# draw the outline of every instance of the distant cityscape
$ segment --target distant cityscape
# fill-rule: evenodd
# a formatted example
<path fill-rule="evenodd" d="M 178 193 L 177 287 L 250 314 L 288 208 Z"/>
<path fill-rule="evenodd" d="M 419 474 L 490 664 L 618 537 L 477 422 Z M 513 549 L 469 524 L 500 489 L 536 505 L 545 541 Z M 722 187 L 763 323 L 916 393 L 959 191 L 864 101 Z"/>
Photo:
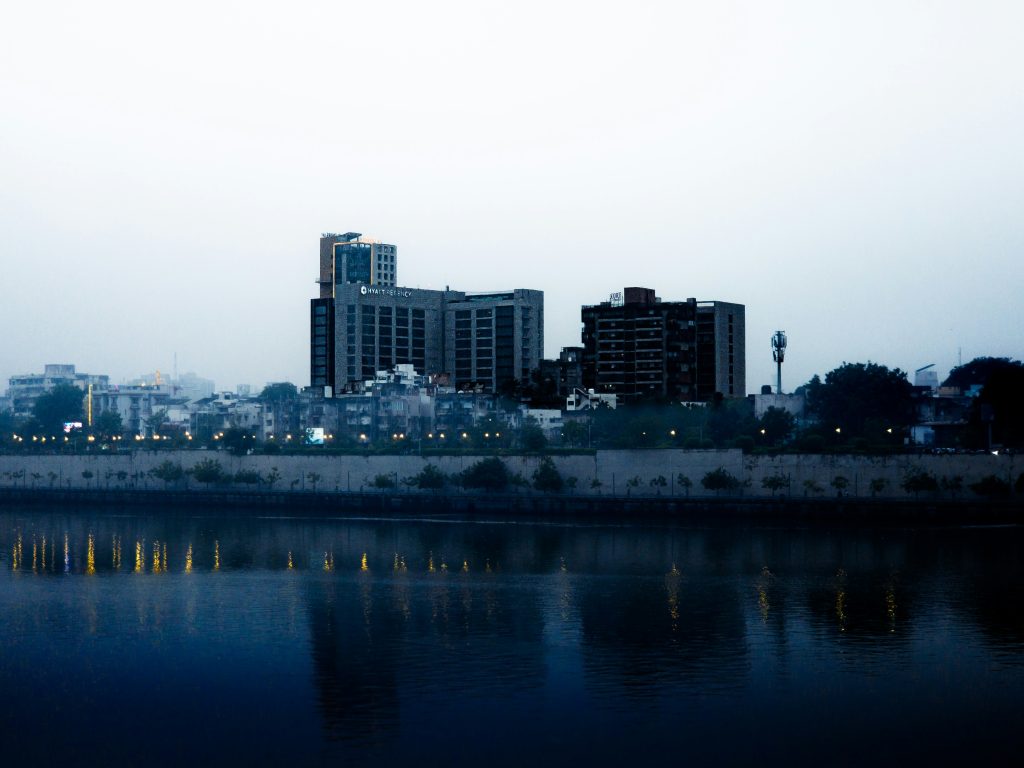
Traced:
<path fill-rule="evenodd" d="M 791 394 L 781 392 L 786 336 L 779 330 L 770 342 L 780 372 L 775 387 L 764 385 L 757 394 L 747 394 L 745 305 L 721 300 L 663 299 L 650 287 L 626 287 L 580 310 L 582 332 L 579 345 L 564 347 L 555 359 L 544 359 L 544 292 L 527 287 L 485 292 L 404 288 L 398 281 L 398 247 L 355 232 L 320 236 L 317 295 L 310 300 L 310 364 L 308 384 L 272 383 L 259 392 L 240 384 L 235 391 L 217 391 L 213 381 L 191 373 L 166 377 L 158 371 L 125 384 L 112 384 L 107 375 L 79 372 L 73 364 L 48 364 L 42 372 L 11 376 L 0 409 L 15 439 L 57 439 L 57 423 L 43 424 L 37 420 L 39 399 L 61 386 L 73 386 L 84 394 L 80 418 L 60 426 L 68 434 L 80 429 L 117 440 L 166 440 L 207 444 L 234 430 L 253 442 L 322 443 L 365 445 L 462 439 L 479 432 L 497 445 L 532 424 L 549 444 L 580 445 L 580 425 L 597 410 L 675 405 L 692 410 L 726 404 L 752 424 L 774 410 L 787 416 L 787 441 L 797 426 L 823 419 L 819 408 L 808 408 L 806 386 Z M 915 414 L 901 420 L 898 438 L 910 445 L 956 445 L 986 378 L 943 387 L 931 365 L 914 372 Z M 706 447 L 769 434 L 763 425 L 732 429 L 711 440 L 702 423 L 686 434 L 672 428 L 669 443 Z"/>

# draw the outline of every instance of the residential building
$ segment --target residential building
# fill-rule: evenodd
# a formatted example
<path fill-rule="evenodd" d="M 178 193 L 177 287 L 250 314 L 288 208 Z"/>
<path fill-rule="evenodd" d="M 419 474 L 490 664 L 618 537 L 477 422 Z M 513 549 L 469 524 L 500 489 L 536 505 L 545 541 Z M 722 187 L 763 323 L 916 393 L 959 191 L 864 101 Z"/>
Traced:
<path fill-rule="evenodd" d="M 148 437 L 154 434 L 155 419 L 166 421 L 168 415 L 167 410 L 170 406 L 173 398 L 172 387 L 166 384 L 154 385 L 137 384 L 139 385 L 113 385 L 100 389 L 94 389 L 92 399 L 92 411 L 94 419 L 105 412 L 111 411 L 119 414 L 124 433 Z"/>
<path fill-rule="evenodd" d="M 696 325 L 696 400 L 709 401 L 719 394 L 727 398 L 746 397 L 745 364 L 745 305 L 717 301 L 697 302 Z"/>
<path fill-rule="evenodd" d="M 105 375 L 91 375 L 77 372 L 73 364 L 47 364 L 41 374 L 24 374 L 10 377 L 7 398 L 10 410 L 16 418 L 26 418 L 32 415 L 36 400 L 42 395 L 51 391 L 60 384 L 68 384 L 73 385 L 87 392 L 91 385 L 94 389 L 107 387 L 110 378 Z"/>
<path fill-rule="evenodd" d="M 628 401 L 649 398 L 689 401 L 709 401 L 720 395 L 724 397 L 745 397 L 745 326 L 743 305 L 721 302 L 699 302 L 693 298 L 675 302 L 662 301 L 651 288 L 630 287 L 599 304 L 582 308 L 583 335 L 582 368 L 583 387 L 599 393 L 613 393 Z"/>

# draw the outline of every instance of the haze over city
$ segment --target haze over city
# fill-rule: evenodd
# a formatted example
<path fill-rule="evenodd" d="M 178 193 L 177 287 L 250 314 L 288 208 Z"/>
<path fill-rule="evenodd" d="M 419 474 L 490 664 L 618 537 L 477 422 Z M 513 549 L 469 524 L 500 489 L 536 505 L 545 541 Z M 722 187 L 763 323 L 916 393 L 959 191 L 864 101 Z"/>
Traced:
<path fill-rule="evenodd" d="M 318 237 L 322 231 L 358 231 L 397 245 L 399 285 L 477 291 L 524 287 L 545 291 L 546 356 L 579 342 L 580 308 L 627 286 L 649 286 L 666 300 L 715 299 L 746 304 L 748 391 L 775 380 L 768 338 L 777 327 L 790 335 L 783 387 L 791 389 L 847 360 L 872 360 L 907 370 L 933 362 L 941 372 L 979 355 L 1024 356 L 1022 180 L 1021 6 L 1013 3 L 862 3 L 839 9 L 814 3 L 630 4 L 590 3 L 289 4 L 287 14 L 267 3 L 181 3 L 157 10 L 128 3 L 35 3 L 7 8 L 0 35 L 0 248 L 3 276 L 1 380 L 59 361 L 121 381 L 155 369 L 193 370 L 225 387 L 283 380 L 309 382 L 309 299 L 316 295 Z"/>

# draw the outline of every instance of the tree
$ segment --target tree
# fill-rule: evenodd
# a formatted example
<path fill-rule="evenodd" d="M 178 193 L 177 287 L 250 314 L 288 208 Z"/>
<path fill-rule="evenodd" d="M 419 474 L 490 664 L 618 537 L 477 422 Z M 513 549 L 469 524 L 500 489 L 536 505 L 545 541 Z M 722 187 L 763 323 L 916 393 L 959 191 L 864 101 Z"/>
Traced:
<path fill-rule="evenodd" d="M 992 372 L 980 393 L 973 403 L 969 426 L 969 442 L 978 447 L 989 447 L 988 434 L 991 427 L 992 444 L 1007 447 L 1024 447 L 1024 398 L 1020 397 L 1024 389 L 1024 365 L 1015 362 Z"/>
<path fill-rule="evenodd" d="M 93 426 L 93 430 L 103 439 L 108 439 L 122 434 L 124 430 L 121 416 L 119 412 L 115 410 L 108 410 L 101 413 L 94 419 Z"/>
<path fill-rule="evenodd" d="M 544 457 L 541 461 L 537 469 L 533 474 L 533 487 L 538 491 L 558 493 L 563 489 L 564 482 L 562 477 L 554 463 L 550 457 Z"/>
<path fill-rule="evenodd" d="M 94 473 L 89 470 L 85 470 L 80 474 L 86 481 L 88 487 L 89 485 L 89 481 L 94 477 Z M 22 477 L 24 477 L 24 469 L 21 472 Z"/>
<path fill-rule="evenodd" d="M 587 427 L 582 421 L 576 420 L 572 420 L 565 423 L 562 430 L 562 440 L 565 445 L 572 447 L 578 447 L 584 444 L 587 438 L 588 431 Z"/>
<path fill-rule="evenodd" d="M 971 483 L 968 487 L 976 494 L 988 498 L 1004 498 L 1010 495 L 1011 486 L 1009 482 L 1000 478 L 995 475 L 989 475 L 974 483 Z"/>
<path fill-rule="evenodd" d="M 888 486 L 888 481 L 884 478 L 874 478 L 869 482 L 869 487 L 872 497 L 876 496 L 884 490 Z"/>
<path fill-rule="evenodd" d="M 254 485 L 258 484 L 263 480 L 258 470 L 250 469 L 239 469 L 235 474 L 233 480 L 235 483 L 249 485 Z"/>
<path fill-rule="evenodd" d="M 544 449 L 547 444 L 547 440 L 542 429 L 536 419 L 528 418 L 521 429 L 520 436 L 520 441 L 524 450 L 532 452 L 538 452 Z"/>
<path fill-rule="evenodd" d="M 318 473 L 313 472 L 309 472 L 306 477 L 307 481 L 313 486 L 313 491 L 316 492 L 317 487 L 318 483 L 322 480 L 322 476 Z"/>
<path fill-rule="evenodd" d="M 212 459 L 204 459 L 196 464 L 188 471 L 198 482 L 209 485 L 209 484 L 221 482 L 226 479 L 224 473 L 223 469 L 219 461 Z"/>
<path fill-rule="evenodd" d="M 739 438 L 743 437 L 748 438 L 757 433 L 759 423 L 754 419 L 751 402 L 745 399 L 741 400 L 728 400 L 716 398 L 708 408 L 707 421 L 707 432 L 717 446 L 727 446 L 732 444 Z M 744 444 L 753 445 L 744 440 Z"/>
<path fill-rule="evenodd" d="M 265 481 L 272 491 L 275 484 L 281 480 L 281 474 L 277 467 L 272 467 L 270 471 L 265 479 Z"/>
<path fill-rule="evenodd" d="M 790 439 L 795 427 L 795 417 L 786 410 L 770 406 L 758 422 L 758 433 L 763 436 L 763 440 L 770 445 L 782 445 Z"/>
<path fill-rule="evenodd" d="M 819 495 L 825 491 L 814 479 L 806 479 L 803 484 L 805 491 L 805 496 L 810 494 Z"/>
<path fill-rule="evenodd" d="M 937 478 L 929 472 L 922 470 L 911 470 L 904 478 L 901 485 L 907 493 L 912 493 L 916 496 L 923 492 L 930 493 L 936 493 L 939 489 L 939 484 Z"/>
<path fill-rule="evenodd" d="M 528 402 L 531 408 L 564 408 L 565 399 L 558 396 L 557 387 L 557 381 L 551 376 L 547 375 L 539 368 L 531 371 L 529 384 L 521 389 L 520 396 Z"/>
<path fill-rule="evenodd" d="M 395 478 L 392 474 L 384 473 L 376 475 L 373 479 L 372 483 L 370 483 L 373 487 L 382 491 L 396 488 L 397 486 Z"/>
<path fill-rule="evenodd" d="M 679 473 L 676 478 L 676 482 L 680 487 L 684 489 L 686 497 L 689 497 L 693 483 L 691 479 L 683 473 Z"/>
<path fill-rule="evenodd" d="M 838 496 L 842 496 L 850 481 L 845 476 L 837 475 L 831 480 L 830 484 L 836 491 Z"/>
<path fill-rule="evenodd" d="M 443 488 L 446 482 L 446 478 L 445 474 L 432 464 L 427 464 L 415 475 L 406 480 L 408 485 L 417 487 L 422 490 L 439 490 Z"/>
<path fill-rule="evenodd" d="M 171 483 L 176 483 L 185 477 L 185 471 L 180 463 L 173 462 L 169 460 L 166 460 L 148 472 L 154 478 L 164 481 L 165 487 Z"/>
<path fill-rule="evenodd" d="M 43 434 L 54 435 L 62 433 L 64 422 L 83 421 L 83 406 L 84 392 L 79 388 L 69 384 L 62 384 L 57 385 L 50 391 L 38 397 L 33 408 L 33 416 L 38 422 Z"/>
<path fill-rule="evenodd" d="M 940 486 L 943 492 L 948 492 L 953 499 L 962 491 L 963 485 L 963 477 L 960 475 L 956 475 L 951 477 L 943 477 L 940 481 Z"/>
<path fill-rule="evenodd" d="M 984 387 L 994 373 L 1020 367 L 1022 363 L 1005 357 L 978 357 L 965 364 L 953 368 L 941 386 L 946 387 L 954 387 L 964 391 L 974 386 Z"/>
<path fill-rule="evenodd" d="M 155 411 L 146 419 L 146 423 L 151 432 L 155 435 L 160 433 L 160 431 L 168 421 L 168 412 L 166 408 L 162 408 Z"/>
<path fill-rule="evenodd" d="M 500 458 L 494 457 L 480 460 L 462 472 L 460 476 L 460 483 L 467 488 L 478 488 L 488 491 L 499 491 L 507 487 L 510 481 L 510 474 L 504 462 Z"/>
<path fill-rule="evenodd" d="M 790 480 L 788 476 L 778 474 L 776 475 L 764 477 L 761 482 L 763 488 L 771 491 L 772 496 L 775 496 L 776 492 L 789 486 Z"/>
<path fill-rule="evenodd" d="M 255 436 L 251 433 L 238 427 L 231 427 L 224 431 L 220 441 L 233 455 L 240 456 L 246 455 L 250 449 L 255 447 L 256 443 Z"/>
<path fill-rule="evenodd" d="M 912 387 L 904 371 L 870 363 L 846 363 L 828 373 L 823 383 L 816 375 L 806 386 L 807 406 L 808 413 L 818 420 L 826 435 L 837 429 L 836 439 L 844 441 L 857 437 L 865 437 L 880 441 L 892 438 L 898 432 L 888 433 L 889 428 L 905 427 L 913 423 L 915 414 Z"/>
<path fill-rule="evenodd" d="M 9 410 L 0 410 L 0 438 L 5 439 L 10 438 L 12 434 L 16 432 L 16 421 L 13 412 Z"/>
<path fill-rule="evenodd" d="M 664 476 L 660 475 L 659 476 L 652 478 L 649 482 L 650 487 L 654 489 L 658 495 L 661 495 L 661 489 L 667 487 L 669 481 Z"/>
<path fill-rule="evenodd" d="M 741 486 L 741 481 L 730 473 L 724 468 L 719 468 L 705 474 L 701 481 L 702 486 L 707 490 L 713 491 L 717 494 L 722 491 L 733 491 L 737 489 Z"/>
<path fill-rule="evenodd" d="M 296 399 L 298 395 L 298 391 L 296 386 L 290 382 L 279 382 L 277 383 L 270 383 L 266 385 L 259 396 L 260 400 L 271 403 L 278 404 L 291 401 Z"/>

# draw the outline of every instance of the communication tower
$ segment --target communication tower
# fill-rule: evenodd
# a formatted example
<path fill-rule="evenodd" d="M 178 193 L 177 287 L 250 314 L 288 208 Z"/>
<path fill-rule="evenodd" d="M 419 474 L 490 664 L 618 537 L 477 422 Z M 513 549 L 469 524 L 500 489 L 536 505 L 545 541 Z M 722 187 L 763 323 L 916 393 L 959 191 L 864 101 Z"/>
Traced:
<path fill-rule="evenodd" d="M 782 394 L 782 386 L 781 371 L 787 345 L 787 338 L 784 331 L 779 330 L 774 333 L 771 339 L 771 344 L 773 352 L 773 359 L 777 365 L 777 385 L 776 394 Z"/>

